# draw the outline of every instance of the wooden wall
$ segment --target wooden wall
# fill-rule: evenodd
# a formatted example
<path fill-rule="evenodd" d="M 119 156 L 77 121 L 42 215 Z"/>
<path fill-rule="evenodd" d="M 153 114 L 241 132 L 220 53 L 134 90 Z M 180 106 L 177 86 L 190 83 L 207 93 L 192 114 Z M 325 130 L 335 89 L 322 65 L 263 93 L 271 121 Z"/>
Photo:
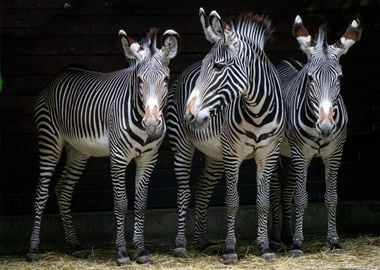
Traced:
<path fill-rule="evenodd" d="M 140 0 L 97 0 L 93 1 L 67 0 L 1 0 L 1 72 L 5 83 L 0 98 L 0 186 L 1 190 L 0 215 L 32 213 L 34 192 L 38 177 L 38 164 L 35 128 L 32 115 L 36 95 L 58 71 L 70 64 L 77 64 L 101 71 L 109 71 L 123 68 L 125 63 L 117 35 L 119 29 L 125 29 L 131 37 L 141 38 L 151 26 L 158 26 L 163 31 L 170 27 L 179 32 L 182 38 L 181 54 L 171 62 L 172 78 L 176 78 L 183 69 L 192 63 L 200 60 L 210 48 L 201 31 L 198 15 L 199 6 L 203 6 L 208 13 L 215 8 L 223 17 L 247 10 L 269 15 L 275 28 L 274 37 L 267 49 L 269 57 L 275 63 L 285 58 L 294 58 L 304 61 L 306 57 L 299 51 L 297 42 L 291 35 L 291 26 L 296 14 L 300 14 L 311 32 L 315 32 L 320 23 L 327 22 L 330 30 L 329 37 L 331 42 L 336 41 L 354 17 L 359 17 L 363 25 L 362 40 L 355 45 L 341 61 L 344 71 L 342 91 L 349 113 L 349 136 L 345 149 L 344 160 L 339 177 L 339 195 L 341 200 L 364 200 L 379 199 L 380 151 L 380 107 L 378 69 L 380 50 L 378 44 L 380 29 L 378 20 L 379 8 L 378 1 L 288 1 L 260 0 L 210 1 Z M 111 210 L 113 205 L 108 160 L 97 158 L 90 161 L 74 196 L 73 211 L 90 211 Z M 176 207 L 176 185 L 172 165 L 172 158 L 167 141 L 161 149 L 159 162 L 150 184 L 149 208 Z M 252 160 L 242 165 L 239 186 L 242 205 L 255 203 L 255 171 Z M 308 186 L 310 200 L 318 201 L 322 199 L 324 190 L 323 171 L 320 162 L 316 161 L 311 168 Z M 132 164 L 128 169 L 126 182 L 131 206 L 133 201 L 134 169 Z M 224 200 L 225 184 L 221 181 L 212 200 L 212 205 L 222 205 Z M 192 183 L 199 174 L 203 160 L 201 155 L 195 157 Z M 52 187 L 52 195 L 48 204 L 48 212 L 58 211 Z"/>

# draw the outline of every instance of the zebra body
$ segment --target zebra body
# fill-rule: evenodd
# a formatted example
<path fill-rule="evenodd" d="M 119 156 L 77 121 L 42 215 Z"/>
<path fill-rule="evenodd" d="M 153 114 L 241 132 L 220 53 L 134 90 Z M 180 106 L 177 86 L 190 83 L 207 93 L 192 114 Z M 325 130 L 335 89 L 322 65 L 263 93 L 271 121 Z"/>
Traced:
<path fill-rule="evenodd" d="M 173 90 L 169 95 L 167 115 L 168 133 L 174 154 L 174 164 L 178 185 L 178 229 L 175 254 L 179 256 L 186 256 L 185 217 L 190 198 L 189 180 L 192 158 L 196 148 L 205 154 L 205 166 L 201 176 L 197 183 L 194 245 L 198 248 L 205 248 L 208 244 L 206 225 L 207 206 L 215 185 L 224 173 L 227 181 L 227 192 L 225 201 L 227 208 L 227 222 L 226 253 L 224 257 L 224 263 L 229 264 L 238 262 L 235 250 L 236 241 L 234 228 L 239 202 L 237 187 L 239 168 L 243 160 L 255 158 L 257 169 L 258 244 L 264 257 L 272 258 L 274 254 L 268 246 L 267 227 L 267 214 L 269 207 L 269 183 L 271 172 L 276 165 L 284 126 L 283 108 L 277 71 L 266 57 L 262 49 L 265 41 L 270 32 L 269 22 L 264 18 L 248 14 L 228 24 L 223 22 L 214 10 L 208 19 L 201 8 L 200 17 L 206 37 L 215 45 L 201 63 L 196 63 L 184 71 L 173 86 Z M 216 35 L 223 32 L 227 35 L 235 35 L 231 44 Z"/>
<path fill-rule="evenodd" d="M 273 228 L 272 235 L 275 240 L 279 242 L 280 234 L 279 206 L 282 199 L 283 225 L 283 237 L 285 241 L 293 242 L 290 256 L 302 256 L 303 230 L 303 215 L 307 205 L 308 196 L 306 190 L 306 182 L 308 166 L 313 158 L 320 157 L 324 163 L 326 188 L 324 199 L 328 215 L 328 224 L 327 237 L 332 249 L 337 250 L 341 249 L 336 228 L 337 182 L 337 176 L 343 153 L 343 147 L 345 142 L 348 118 L 346 109 L 340 91 L 340 83 L 342 75 L 342 69 L 339 63 L 340 56 L 345 53 L 360 37 L 359 25 L 356 20 L 351 23 L 346 32 L 338 42 L 332 45 L 327 45 L 325 29 L 321 27 L 316 40 L 312 39 L 303 25 L 301 18 L 297 16 L 294 25 L 293 33 L 298 40 L 302 50 L 308 55 L 308 62 L 304 65 L 298 62 L 292 62 L 285 61 L 277 67 L 280 76 L 285 109 L 287 118 L 284 142 L 281 147 L 281 155 L 287 156 L 289 160 L 285 169 L 287 178 L 282 187 L 278 177 L 274 177 L 271 186 L 271 199 L 273 207 Z M 292 241 L 291 239 L 291 207 L 293 196 L 295 205 L 295 227 Z"/>
<path fill-rule="evenodd" d="M 38 259 L 39 234 L 42 214 L 49 195 L 48 189 L 52 174 L 64 148 L 67 154 L 66 165 L 55 187 L 65 234 L 65 240 L 73 250 L 73 255 L 80 255 L 80 245 L 74 229 L 70 208 L 73 192 L 87 161 L 91 157 L 110 156 L 116 223 L 116 245 L 118 249 L 117 264 L 125 264 L 129 262 L 124 235 L 124 220 L 127 209 L 127 200 L 125 184 L 125 170 L 131 160 L 135 160 L 136 164 L 135 216 L 134 241 L 138 251 L 138 262 L 148 262 L 150 258 L 145 251 L 143 231 L 149 179 L 157 160 L 159 147 L 165 135 L 166 125 L 161 112 L 167 101 L 167 85 L 169 74 L 168 61 L 175 56 L 178 48 L 179 36 L 174 30 L 167 30 L 163 35 L 163 44 L 160 50 L 156 48 L 157 29 L 151 29 L 141 44 L 128 37 L 122 29 L 119 33 L 125 56 L 131 61 L 128 68 L 108 73 L 104 73 L 74 68 L 66 69 L 56 76 L 44 91 L 38 97 L 35 111 L 40 159 L 40 176 L 36 192 L 35 207 L 35 220 L 27 259 L 31 261 Z"/>

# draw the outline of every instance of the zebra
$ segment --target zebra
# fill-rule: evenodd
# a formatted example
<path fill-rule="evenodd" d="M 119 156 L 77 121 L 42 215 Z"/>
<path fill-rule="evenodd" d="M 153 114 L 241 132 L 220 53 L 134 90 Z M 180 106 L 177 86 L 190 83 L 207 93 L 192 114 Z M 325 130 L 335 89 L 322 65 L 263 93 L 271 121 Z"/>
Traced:
<path fill-rule="evenodd" d="M 324 200 L 327 209 L 328 223 L 327 238 L 333 251 L 341 251 L 336 226 L 337 184 L 337 175 L 343 153 L 343 148 L 346 138 L 346 133 L 348 118 L 345 106 L 340 91 L 340 85 L 343 75 L 341 66 L 339 62 L 340 58 L 361 36 L 359 21 L 354 19 L 341 38 L 334 44 L 328 46 L 325 25 L 320 27 L 317 36 L 313 39 L 304 25 L 300 16 L 296 16 L 293 27 L 293 34 L 299 44 L 301 49 L 307 56 L 307 63 L 283 61 L 278 67 L 283 95 L 287 121 L 284 140 L 280 148 L 281 155 L 289 159 L 285 168 L 287 179 L 282 187 L 278 177 L 273 178 L 271 188 L 271 200 L 273 208 L 273 224 L 272 233 L 275 243 L 281 239 L 279 214 L 280 200 L 282 204 L 283 220 L 283 239 L 287 242 L 293 242 L 289 255 L 293 257 L 302 256 L 303 232 L 303 217 L 307 204 L 308 196 L 306 191 L 307 169 L 313 157 L 320 157 L 324 163 L 326 188 Z M 291 241 L 291 208 L 293 196 L 295 205 L 295 227 L 294 234 Z"/>
<path fill-rule="evenodd" d="M 128 67 L 114 72 L 104 73 L 69 67 L 58 74 L 37 98 L 35 116 L 38 134 L 39 158 L 39 178 L 34 205 L 35 215 L 33 230 L 27 255 L 28 262 L 38 260 L 38 247 L 42 213 L 47 201 L 49 184 L 57 163 L 64 147 L 67 155 L 66 165 L 57 183 L 56 190 L 60 213 L 64 228 L 65 240 L 76 256 L 81 248 L 75 231 L 70 208 L 73 192 L 87 161 L 91 157 L 109 156 L 114 198 L 114 212 L 116 219 L 117 264 L 121 265 L 131 263 L 126 248 L 124 232 L 124 220 L 127 209 L 127 200 L 125 182 L 126 166 L 134 159 L 136 164 L 135 189 L 135 217 L 133 241 L 137 249 L 137 263 L 148 263 L 152 259 L 145 249 L 143 232 L 149 180 L 158 158 L 158 149 L 162 142 L 166 132 L 166 125 L 162 112 L 167 102 L 169 73 L 169 61 L 176 56 L 179 48 L 180 38 L 178 33 L 170 29 L 164 32 L 161 39 L 162 45 L 161 49 L 157 48 L 158 29 L 153 27 L 139 43 L 129 37 L 124 30 L 118 31 L 123 51 L 128 63 Z"/>
<path fill-rule="evenodd" d="M 223 21 L 217 12 L 213 11 L 207 16 L 201 7 L 199 15 L 206 39 L 214 44 L 212 48 L 202 61 L 194 64 L 183 71 L 170 90 L 168 106 L 166 113 L 169 139 L 174 156 L 174 167 L 178 185 L 177 197 L 178 211 L 178 230 L 175 242 L 174 255 L 180 257 L 188 256 L 186 248 L 185 224 L 186 214 L 190 199 L 189 180 L 192 160 L 195 148 L 205 154 L 205 166 L 200 178 L 197 182 L 194 243 L 196 248 L 205 249 L 209 244 L 206 231 L 207 208 L 213 189 L 220 178 L 225 173 L 227 184 L 225 203 L 227 207 L 227 223 L 226 252 L 223 256 L 223 263 L 234 264 L 239 261 L 236 253 L 235 218 L 239 203 L 237 187 L 239 168 L 243 160 L 255 158 L 257 166 L 257 192 L 258 230 L 257 243 L 264 258 L 270 260 L 275 256 L 269 246 L 267 231 L 267 218 L 269 206 L 269 190 L 271 174 L 276 164 L 285 123 L 278 73 L 264 52 L 264 46 L 272 33 L 271 22 L 266 17 L 245 13 L 227 23 Z"/>

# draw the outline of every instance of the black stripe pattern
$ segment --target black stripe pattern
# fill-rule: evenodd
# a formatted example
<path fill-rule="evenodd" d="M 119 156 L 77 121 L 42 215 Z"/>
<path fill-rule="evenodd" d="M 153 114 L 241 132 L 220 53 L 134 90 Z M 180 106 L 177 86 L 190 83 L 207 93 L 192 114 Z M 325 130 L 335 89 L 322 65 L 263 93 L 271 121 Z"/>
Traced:
<path fill-rule="evenodd" d="M 270 24 L 268 19 L 248 13 L 233 19 L 228 23 L 222 22 L 218 14 L 213 10 L 208 18 L 201 8 L 200 17 L 206 36 L 214 45 L 202 62 L 192 65 L 182 73 L 170 91 L 168 108 L 166 114 L 169 138 L 174 154 L 174 167 L 178 185 L 178 231 L 176 239 L 175 255 L 186 256 L 185 220 L 190 197 L 189 181 L 192 158 L 196 148 L 207 156 L 201 177 L 197 181 L 194 242 L 197 248 L 204 249 L 208 244 L 206 225 L 207 207 L 214 187 L 224 173 L 227 181 L 227 191 L 225 201 L 227 209 L 227 227 L 225 264 L 237 263 L 235 228 L 235 219 L 239 204 L 237 188 L 239 168 L 243 160 L 255 158 L 257 166 L 257 180 L 258 244 L 264 257 L 270 259 L 274 255 L 268 245 L 267 224 L 269 205 L 269 190 L 271 174 L 276 165 L 285 122 L 278 73 L 263 51 L 264 46 L 271 33 Z"/>

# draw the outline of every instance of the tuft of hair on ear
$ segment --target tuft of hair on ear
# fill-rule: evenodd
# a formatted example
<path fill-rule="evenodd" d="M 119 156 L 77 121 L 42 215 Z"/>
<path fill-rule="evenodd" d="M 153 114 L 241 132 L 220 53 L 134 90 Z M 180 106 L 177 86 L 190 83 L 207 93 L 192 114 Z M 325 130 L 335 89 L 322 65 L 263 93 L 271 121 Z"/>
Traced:
<path fill-rule="evenodd" d="M 298 37 L 306 37 L 310 35 L 308 31 L 303 24 L 303 22 L 300 16 L 298 15 L 297 15 L 294 22 L 293 26 L 292 31 L 293 36 L 297 38 Z"/>
<path fill-rule="evenodd" d="M 343 37 L 347 39 L 351 39 L 355 41 L 359 41 L 361 38 L 361 33 L 360 22 L 358 19 L 354 19 L 349 25 L 346 31 L 343 35 L 342 37 Z"/>

